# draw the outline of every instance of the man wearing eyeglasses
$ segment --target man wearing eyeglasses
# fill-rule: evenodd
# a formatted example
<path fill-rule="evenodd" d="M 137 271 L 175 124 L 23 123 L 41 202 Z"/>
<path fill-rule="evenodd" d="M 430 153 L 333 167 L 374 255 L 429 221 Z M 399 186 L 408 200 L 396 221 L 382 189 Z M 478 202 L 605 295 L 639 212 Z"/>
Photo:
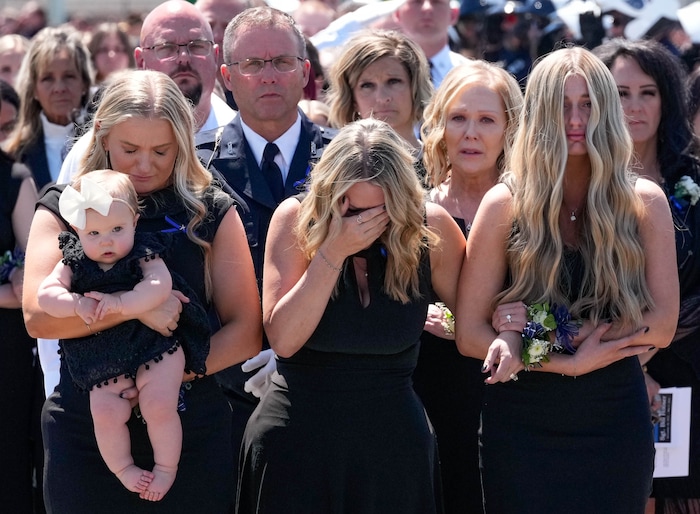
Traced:
<path fill-rule="evenodd" d="M 200 146 L 200 158 L 224 177 L 233 190 L 241 196 L 248 206 L 248 212 L 241 213 L 254 263 L 258 285 L 262 285 L 263 256 L 269 222 L 275 209 L 282 200 L 301 191 L 312 162 L 317 161 L 331 137 L 328 130 L 310 122 L 297 106 L 309 77 L 310 63 L 306 58 L 304 38 L 290 15 L 269 7 L 256 7 L 240 13 L 227 26 L 224 38 L 224 63 L 220 69 L 226 86 L 231 90 L 239 108 L 239 116 L 226 126 L 214 145 Z M 244 389 L 244 382 L 252 376 L 243 372 L 241 366 L 235 366 L 216 374 L 233 407 L 234 447 L 239 447 L 247 420 L 258 400 Z M 274 357 L 271 350 L 263 350 L 261 355 L 251 360 L 244 369 L 265 365 L 265 369 L 249 383 L 247 390 L 259 397 L 263 391 L 256 385 L 250 386 L 274 369 Z M 278 147 L 271 151 L 271 143 Z"/>
<path fill-rule="evenodd" d="M 191 4 L 183 0 L 170 0 L 155 7 L 144 19 L 140 37 L 141 46 L 135 48 L 134 54 L 137 67 L 145 69 L 160 71 L 170 76 L 195 107 L 195 122 L 199 131 L 207 131 L 225 125 L 233 119 L 235 112 L 229 108 L 225 101 L 213 94 L 218 66 L 217 59 L 219 48 L 213 41 L 213 34 L 209 24 L 199 10 Z"/>
<path fill-rule="evenodd" d="M 221 72 L 224 82 L 236 99 L 240 114 L 222 130 L 214 144 L 199 145 L 199 156 L 210 168 L 218 171 L 236 193 L 246 201 L 249 211 L 242 214 L 260 287 L 262 279 L 262 262 L 268 225 L 273 212 L 282 200 L 299 192 L 312 163 L 319 159 L 324 147 L 330 140 L 330 131 L 309 121 L 297 106 L 309 77 L 310 63 L 306 57 L 304 37 L 290 15 L 276 9 L 265 6 L 244 10 L 228 24 L 224 38 L 224 63 Z M 265 158 L 270 143 L 277 147 L 271 158 L 278 169 L 275 178 L 266 173 Z"/>
<path fill-rule="evenodd" d="M 191 101 L 194 107 L 195 127 L 195 138 L 198 143 L 203 143 L 213 136 L 214 130 L 229 123 L 236 116 L 236 112 L 228 106 L 224 100 L 213 94 L 217 70 L 218 45 L 213 43 L 211 27 L 200 12 L 191 4 L 183 0 L 168 0 L 154 8 L 144 20 L 140 36 L 141 45 L 134 50 L 135 61 L 138 68 L 163 72 L 173 79 L 186 97 Z M 64 160 L 57 183 L 69 183 L 78 170 L 80 160 L 87 151 L 89 142 L 89 133 L 75 143 Z"/>

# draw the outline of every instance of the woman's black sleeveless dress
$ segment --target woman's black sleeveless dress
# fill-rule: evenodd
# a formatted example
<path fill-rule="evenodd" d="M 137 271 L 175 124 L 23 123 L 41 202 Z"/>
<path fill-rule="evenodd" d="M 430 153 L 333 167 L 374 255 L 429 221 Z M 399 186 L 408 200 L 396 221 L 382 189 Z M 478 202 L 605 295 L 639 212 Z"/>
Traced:
<path fill-rule="evenodd" d="M 477 514 L 483 511 L 479 463 L 478 434 L 485 375 L 481 372 L 482 360 L 463 356 L 459 352 L 454 341 L 445 339 L 424 331 L 421 337 L 420 351 L 416 368 L 413 375 L 414 388 L 423 402 L 435 430 L 438 442 L 445 514 Z M 455 218 L 463 233 L 467 236 L 466 226 L 463 219 Z M 432 301 L 440 301 L 435 296 Z"/>
<path fill-rule="evenodd" d="M 76 389 L 62 358 L 60 383 L 44 404 L 42 424 L 46 457 L 44 491 L 49 514 L 90 514 L 107 512 L 132 513 L 187 513 L 200 512 L 223 514 L 230 512 L 234 496 L 233 476 L 234 466 L 230 435 L 231 425 L 230 407 L 213 377 L 208 376 L 186 384 L 182 390 L 180 414 L 183 428 L 183 447 L 176 480 L 164 499 L 158 502 L 141 501 L 136 493 L 129 492 L 107 468 L 97 448 L 87 394 Z M 203 253 L 178 227 L 187 225 L 189 215 L 171 187 L 143 197 L 145 208 L 136 226 L 139 232 L 173 232 L 177 251 L 164 260 L 169 269 L 183 277 L 197 295 L 201 304 L 210 307 L 205 301 Z M 131 434 L 132 452 L 136 465 L 151 470 L 154 464 L 146 427 L 135 414 L 128 423 Z M 209 219 L 198 230 L 198 235 L 208 241 L 212 241 L 223 217 L 231 205 L 231 200 L 215 201 L 208 195 Z M 40 203 L 58 215 L 58 199 L 63 186 L 53 186 L 42 199 Z"/>
<path fill-rule="evenodd" d="M 519 373 L 519 380 L 485 386 L 482 412 L 481 459 L 486 513 L 589 514 L 593 513 L 642 514 L 651 490 L 654 461 L 654 451 L 650 410 L 641 367 L 636 356 L 619 361 L 599 370 L 576 377 L 535 371 Z M 567 266 L 580 283 L 583 266 L 580 254 L 576 252 L 565 252 Z"/>
<path fill-rule="evenodd" d="M 411 377 L 418 354 L 418 341 L 425 322 L 431 281 L 428 254 L 423 257 L 420 275 L 422 299 L 403 305 L 382 293 L 386 259 L 380 246 L 374 245 L 367 251 L 370 304 L 365 308 L 360 304 L 352 259 L 346 260 L 339 283 L 339 295 L 330 300 L 317 328 L 305 346 L 290 358 L 280 358 L 273 383 L 248 421 L 240 457 L 238 513 L 333 514 L 347 513 L 378 514 L 429 514 L 441 511 L 435 442 L 434 435 L 422 405 L 412 388 Z"/>

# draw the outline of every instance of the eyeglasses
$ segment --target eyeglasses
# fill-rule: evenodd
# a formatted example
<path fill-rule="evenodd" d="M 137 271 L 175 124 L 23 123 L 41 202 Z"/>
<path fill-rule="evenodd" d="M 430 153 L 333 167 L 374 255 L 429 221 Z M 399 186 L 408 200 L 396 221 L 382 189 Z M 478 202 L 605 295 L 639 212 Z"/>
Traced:
<path fill-rule="evenodd" d="M 186 47 L 187 51 L 190 56 L 199 56 L 204 57 L 210 55 L 214 42 L 207 40 L 193 40 L 182 44 L 172 43 L 164 43 L 143 48 L 145 49 L 153 51 L 159 60 L 170 60 L 176 58 L 181 52 L 180 47 Z"/>
<path fill-rule="evenodd" d="M 279 56 L 272 59 L 247 59 L 226 64 L 230 67 L 237 65 L 240 75 L 249 76 L 259 75 L 265 67 L 266 62 L 272 63 L 273 68 L 280 73 L 287 73 L 292 72 L 298 69 L 298 63 L 304 61 L 303 58 L 295 56 Z"/>

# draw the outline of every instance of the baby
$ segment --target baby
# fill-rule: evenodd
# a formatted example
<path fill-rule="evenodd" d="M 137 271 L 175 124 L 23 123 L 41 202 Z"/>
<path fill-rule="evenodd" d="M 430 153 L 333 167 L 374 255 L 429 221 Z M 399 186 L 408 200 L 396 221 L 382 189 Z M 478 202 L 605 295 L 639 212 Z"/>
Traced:
<path fill-rule="evenodd" d="M 168 338 L 142 324 L 136 316 L 161 305 L 171 293 L 176 275 L 172 276 L 161 257 L 167 246 L 165 234 L 136 233 L 139 208 L 137 195 L 127 175 L 111 170 L 97 170 L 81 176 L 61 194 L 59 205 L 60 213 L 78 236 L 65 231 L 59 238 L 64 257 L 39 288 L 39 304 L 49 314 L 56 317 L 80 316 L 91 333 L 88 337 L 61 340 L 61 349 L 72 377 L 78 388 L 89 391 L 90 406 L 98 448 L 107 466 L 128 490 L 139 493 L 142 499 L 157 501 L 163 498 L 175 480 L 182 444 L 182 427 L 178 412 L 179 393 L 185 370 L 204 375 L 204 360 L 208 350 L 195 352 L 198 356 L 194 364 L 190 359 L 192 352 L 179 348 L 185 342 L 171 332 Z M 139 407 L 147 428 L 153 450 L 154 466 L 152 472 L 135 466 L 127 424 L 132 412 L 130 402 L 119 395 L 134 384 L 138 390 Z M 190 295 L 190 303 L 184 304 L 180 326 L 194 308 L 196 331 L 209 331 L 205 313 Z M 103 331 L 93 333 L 90 325 L 111 314 L 119 314 L 129 320 Z"/>

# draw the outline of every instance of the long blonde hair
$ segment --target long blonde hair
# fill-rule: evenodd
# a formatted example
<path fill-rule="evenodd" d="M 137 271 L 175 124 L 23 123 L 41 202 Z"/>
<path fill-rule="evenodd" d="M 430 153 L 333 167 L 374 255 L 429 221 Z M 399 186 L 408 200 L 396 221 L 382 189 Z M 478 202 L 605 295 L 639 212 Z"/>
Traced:
<path fill-rule="evenodd" d="M 81 162 L 78 176 L 96 169 L 111 168 L 111 162 L 102 142 L 114 126 L 131 119 L 167 120 L 171 126 L 176 139 L 178 150 L 172 174 L 174 190 L 190 215 L 186 233 L 189 239 L 204 249 L 205 258 L 205 284 L 208 298 L 212 290 L 210 271 L 211 244 L 197 236 L 197 229 L 205 220 L 208 214 L 203 198 L 212 181 L 212 174 L 203 167 L 197 157 L 194 142 L 194 120 L 191 106 L 173 80 L 161 72 L 146 70 L 129 70 L 116 73 L 106 87 L 95 115 L 88 151 Z"/>
<path fill-rule="evenodd" d="M 342 198 L 354 184 L 368 182 L 381 188 L 384 194 L 386 210 L 390 219 L 389 225 L 379 239 L 387 251 L 387 264 L 384 285 L 384 292 L 394 300 L 406 303 L 419 297 L 419 266 L 423 253 L 431 246 L 437 244 L 438 239 L 425 224 L 425 200 L 424 193 L 414 170 L 411 150 L 399 135 L 386 123 L 375 119 L 366 119 L 351 123 L 342 128 L 325 150 L 320 161 L 310 174 L 310 190 L 302 202 L 297 225 L 295 230 L 301 250 L 310 261 L 327 237 L 336 235 L 337 226 L 332 224 L 332 219 L 341 216 Z"/>
<path fill-rule="evenodd" d="M 499 95 L 503 104 L 506 117 L 506 124 L 504 136 L 504 148 L 497 162 L 498 171 L 504 171 L 505 157 L 510 151 L 523 103 L 522 93 L 514 77 L 504 69 L 481 60 L 473 60 L 455 67 L 450 70 L 426 108 L 424 114 L 425 120 L 421 130 L 423 137 L 423 161 L 427 172 L 426 181 L 430 187 L 436 187 L 447 179 L 451 170 L 445 142 L 446 109 L 465 88 L 474 85 L 483 85 Z"/>
<path fill-rule="evenodd" d="M 633 151 L 633 144 L 626 125 L 616 85 L 610 72 L 598 58 L 581 47 L 558 49 L 544 58 L 536 65 L 528 80 L 524 107 L 510 157 L 509 172 L 504 178 L 513 193 L 514 230 L 508 257 L 512 279 L 511 285 L 496 301 L 525 300 L 529 302 L 549 301 L 567 305 L 567 297 L 578 298 L 569 309 L 575 317 L 588 317 L 595 322 L 608 318 L 628 326 L 640 327 L 643 310 L 654 306 L 645 278 L 645 256 L 640 240 L 638 221 L 644 207 L 634 188 L 635 177 L 629 169 Z M 572 76 L 582 77 L 587 83 L 591 106 L 586 132 L 586 140 L 591 170 L 580 238 L 580 251 L 583 257 L 584 269 L 580 292 L 565 290 L 566 269 L 563 262 L 564 244 L 559 226 L 568 153 L 563 110 L 565 81 Z"/>

